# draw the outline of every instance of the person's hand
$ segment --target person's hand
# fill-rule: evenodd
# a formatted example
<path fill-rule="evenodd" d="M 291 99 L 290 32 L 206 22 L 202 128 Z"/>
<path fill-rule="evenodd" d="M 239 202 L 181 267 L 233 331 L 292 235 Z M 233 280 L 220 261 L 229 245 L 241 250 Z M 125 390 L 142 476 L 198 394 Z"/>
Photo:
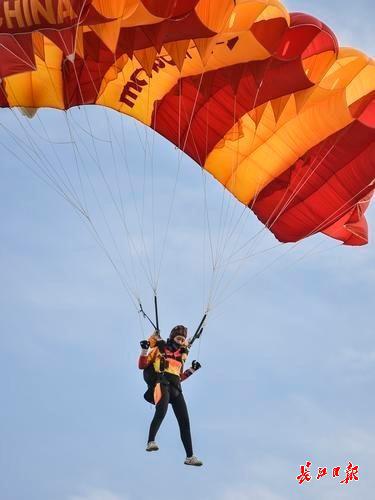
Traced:
<path fill-rule="evenodd" d="M 160 339 L 160 332 L 156 330 L 149 336 L 148 340 L 150 344 L 150 348 L 152 348 L 156 347 L 158 339 L 159 341 Z"/>
<path fill-rule="evenodd" d="M 195 371 L 201 368 L 201 364 L 198 361 L 194 360 L 193 359 L 191 368 Z"/>
<path fill-rule="evenodd" d="M 150 345 L 149 341 L 145 340 L 142 340 L 140 343 L 140 345 L 143 350 L 148 349 Z"/>
<path fill-rule="evenodd" d="M 163 351 L 165 349 L 166 343 L 163 339 L 159 339 L 156 344 L 159 350 L 159 351 Z"/>

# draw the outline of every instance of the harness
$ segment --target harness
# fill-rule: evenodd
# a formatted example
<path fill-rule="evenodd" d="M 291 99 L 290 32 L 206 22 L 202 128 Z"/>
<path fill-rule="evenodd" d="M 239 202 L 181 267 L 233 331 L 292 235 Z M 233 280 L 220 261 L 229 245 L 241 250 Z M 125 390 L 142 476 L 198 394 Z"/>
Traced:
<path fill-rule="evenodd" d="M 165 347 L 165 349 L 159 351 L 157 359 L 159 359 L 159 368 L 156 372 L 154 364 L 156 360 L 146 368 L 143 371 L 143 377 L 147 385 L 153 387 L 157 382 L 165 381 L 165 374 L 173 377 L 179 375 L 171 373 L 165 371 L 170 367 L 170 362 L 177 361 L 182 367 L 183 361 L 183 353 L 180 349 L 173 351 Z"/>
<path fill-rule="evenodd" d="M 178 375 L 181 371 L 184 362 L 183 355 L 186 352 L 180 348 L 174 351 L 175 350 L 170 349 L 167 344 L 161 351 L 159 348 L 159 354 L 156 360 L 159 359 L 159 366 L 158 373 L 162 374 L 166 372 L 174 375 Z M 178 373 L 169 372 L 168 369 L 173 368 L 173 364 L 176 369 L 178 365 Z"/>
<path fill-rule="evenodd" d="M 143 376 L 145 381 L 148 386 L 148 390 L 145 392 L 144 397 L 150 403 L 155 404 L 161 396 L 161 385 L 167 385 L 171 384 L 172 387 L 179 392 L 181 392 L 180 377 L 181 370 L 183 363 L 183 352 L 179 349 L 173 351 L 166 346 L 163 350 L 159 350 L 156 360 L 146 368 L 143 371 Z M 167 371 L 173 361 L 174 362 L 178 363 L 179 367 L 176 371 L 177 373 Z M 158 371 L 156 371 L 154 365 L 157 360 L 159 361 Z M 160 396 L 155 396 L 155 390 L 156 392 Z"/>

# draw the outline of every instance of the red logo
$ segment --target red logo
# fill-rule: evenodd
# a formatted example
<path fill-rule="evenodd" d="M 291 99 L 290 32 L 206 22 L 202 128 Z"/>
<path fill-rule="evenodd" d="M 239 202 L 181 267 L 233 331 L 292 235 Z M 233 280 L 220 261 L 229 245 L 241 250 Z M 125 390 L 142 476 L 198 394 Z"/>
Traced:
<path fill-rule="evenodd" d="M 359 480 L 358 473 L 359 475 L 359 469 L 358 465 L 353 465 L 352 462 L 349 462 L 346 468 L 345 473 L 345 478 L 340 481 L 340 484 L 347 484 L 350 482 Z M 310 468 L 312 464 L 310 461 L 306 461 L 305 465 L 300 465 L 300 474 L 296 478 L 296 479 L 300 485 L 306 482 L 312 481 L 312 474 Z M 318 467 L 315 479 L 319 480 L 324 477 L 329 475 L 327 467 Z M 340 473 L 341 467 L 337 466 L 332 468 L 332 478 L 340 478 Z"/>

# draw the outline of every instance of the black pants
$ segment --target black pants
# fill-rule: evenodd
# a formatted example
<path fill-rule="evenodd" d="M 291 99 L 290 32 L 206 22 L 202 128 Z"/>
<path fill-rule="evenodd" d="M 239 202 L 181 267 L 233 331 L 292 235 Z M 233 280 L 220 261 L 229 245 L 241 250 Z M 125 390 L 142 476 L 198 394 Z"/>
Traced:
<path fill-rule="evenodd" d="M 185 400 L 181 391 L 170 383 L 166 385 L 162 383 L 161 386 L 162 396 L 155 409 L 155 414 L 151 423 L 149 432 L 148 441 L 154 441 L 161 424 L 167 412 L 169 403 L 171 404 L 179 426 L 181 439 L 185 449 L 187 457 L 191 457 L 193 453 L 189 417 Z"/>

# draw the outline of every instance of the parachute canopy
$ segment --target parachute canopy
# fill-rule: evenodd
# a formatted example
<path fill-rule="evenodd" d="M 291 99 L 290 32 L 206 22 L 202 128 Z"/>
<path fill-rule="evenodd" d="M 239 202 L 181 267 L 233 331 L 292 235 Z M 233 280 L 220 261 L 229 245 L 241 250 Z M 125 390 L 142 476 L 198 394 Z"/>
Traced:
<path fill-rule="evenodd" d="M 0 107 L 22 107 L 31 116 L 40 106 L 64 110 L 81 105 L 102 105 L 134 117 L 167 138 L 209 172 L 241 202 L 249 207 L 281 242 L 294 242 L 321 231 L 350 245 L 364 245 L 368 238 L 364 214 L 374 190 L 375 174 L 375 66 L 373 60 L 355 49 L 339 47 L 335 34 L 322 22 L 306 14 L 288 12 L 279 0 L 18 0 L 0 0 Z"/>

